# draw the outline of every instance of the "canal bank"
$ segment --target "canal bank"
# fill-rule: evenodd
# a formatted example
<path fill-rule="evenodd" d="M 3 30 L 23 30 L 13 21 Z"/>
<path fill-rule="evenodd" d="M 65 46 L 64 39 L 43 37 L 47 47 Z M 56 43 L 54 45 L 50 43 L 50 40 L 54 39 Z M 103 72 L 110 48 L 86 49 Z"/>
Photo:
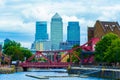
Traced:
<path fill-rule="evenodd" d="M 11 74 L 16 72 L 20 72 L 23 71 L 22 67 L 16 67 L 13 65 L 7 66 L 9 65 L 5 66 L 1 66 L 0 69 L 0 74 Z"/>
<path fill-rule="evenodd" d="M 68 73 L 71 74 L 76 74 L 80 75 L 91 76 L 103 78 L 114 79 L 120 79 L 120 69 L 111 68 L 97 67 L 72 67 L 68 69 Z"/>
<path fill-rule="evenodd" d="M 8 74 L 16 72 L 15 71 L 15 67 L 13 66 L 1 66 L 0 69 L 0 74 Z"/>

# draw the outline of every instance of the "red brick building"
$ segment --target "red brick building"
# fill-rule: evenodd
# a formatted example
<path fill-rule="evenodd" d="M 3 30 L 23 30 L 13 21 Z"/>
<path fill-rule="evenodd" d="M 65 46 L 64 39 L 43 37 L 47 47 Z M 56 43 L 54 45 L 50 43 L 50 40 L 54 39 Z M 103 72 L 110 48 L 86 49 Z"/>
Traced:
<path fill-rule="evenodd" d="M 92 38 L 94 37 L 94 27 L 88 27 L 88 41 Z"/>
<path fill-rule="evenodd" d="M 119 26 L 118 22 L 113 22 L 105 21 L 101 21 L 97 20 L 94 26 L 95 27 L 88 28 L 88 40 L 89 40 L 94 37 L 100 38 L 100 39 L 106 34 L 111 32 L 117 34 L 120 38 L 120 24 Z M 93 34 L 93 32 L 94 32 L 94 33 Z"/>

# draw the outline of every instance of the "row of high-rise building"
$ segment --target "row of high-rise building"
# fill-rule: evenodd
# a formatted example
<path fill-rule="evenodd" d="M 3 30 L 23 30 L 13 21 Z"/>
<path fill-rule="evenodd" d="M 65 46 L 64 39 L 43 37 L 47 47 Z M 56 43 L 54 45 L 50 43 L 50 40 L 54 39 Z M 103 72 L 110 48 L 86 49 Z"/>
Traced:
<path fill-rule="evenodd" d="M 78 21 L 74 21 L 68 22 L 67 31 L 67 38 L 66 42 L 63 42 L 63 22 L 61 16 L 57 13 L 51 18 L 50 29 L 50 41 L 48 37 L 49 37 L 47 31 L 47 21 L 37 21 L 36 23 L 36 27 L 35 40 L 33 46 L 34 49 L 39 50 L 55 50 L 64 49 L 68 49 L 72 48 L 73 45 L 80 45 L 80 28 L 79 23 Z"/>

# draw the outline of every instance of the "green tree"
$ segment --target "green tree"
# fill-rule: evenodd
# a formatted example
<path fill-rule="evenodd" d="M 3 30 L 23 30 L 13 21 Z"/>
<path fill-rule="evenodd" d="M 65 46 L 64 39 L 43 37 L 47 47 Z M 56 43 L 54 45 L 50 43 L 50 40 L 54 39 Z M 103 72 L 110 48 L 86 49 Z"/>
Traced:
<path fill-rule="evenodd" d="M 22 47 L 21 50 L 21 51 L 24 56 L 24 58 L 28 59 L 28 57 L 29 59 L 32 55 L 31 51 L 27 49 Z"/>
<path fill-rule="evenodd" d="M 16 47 L 17 48 L 20 48 L 21 45 L 19 45 L 21 44 L 14 41 L 10 41 L 5 43 L 4 44 L 3 49 L 3 53 L 4 53 L 9 56 L 13 54 L 14 52 L 15 51 L 11 51 Z"/>
<path fill-rule="evenodd" d="M 106 60 L 105 55 L 107 55 L 106 52 L 111 45 L 113 40 L 120 38 L 115 34 L 111 33 L 109 33 L 104 36 L 103 37 L 96 45 L 95 50 L 95 60 L 98 62 L 105 62 Z"/>
<path fill-rule="evenodd" d="M 77 63 L 79 63 L 80 62 L 78 58 L 73 54 L 75 54 L 79 57 L 80 57 L 81 49 L 77 47 L 79 47 L 79 45 L 75 45 L 71 48 L 74 50 L 71 56 L 72 58 L 72 62 Z M 70 58 L 68 58 L 67 61 L 70 62 Z"/>
<path fill-rule="evenodd" d="M 104 54 L 105 54 L 104 59 L 107 63 L 113 63 L 111 62 L 117 63 L 115 62 L 120 62 L 120 57 L 119 59 L 120 53 L 120 38 L 113 40 L 111 44 L 111 46 L 109 46 L 107 50 Z"/>
<path fill-rule="evenodd" d="M 21 47 L 20 43 L 18 43 L 14 41 L 8 41 L 10 42 L 4 43 L 3 49 L 3 53 L 11 57 L 12 60 L 19 60 L 23 61 L 25 57 L 28 58 L 33 54 L 29 51 L 29 50 L 22 47 Z"/>

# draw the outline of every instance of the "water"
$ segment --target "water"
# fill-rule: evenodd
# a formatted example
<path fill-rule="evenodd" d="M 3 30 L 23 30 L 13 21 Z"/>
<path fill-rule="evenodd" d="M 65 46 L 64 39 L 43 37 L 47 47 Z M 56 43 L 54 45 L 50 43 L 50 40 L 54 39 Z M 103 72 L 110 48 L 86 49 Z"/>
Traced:
<path fill-rule="evenodd" d="M 41 79 L 37 79 L 30 77 L 26 76 L 26 74 L 34 75 L 39 76 L 39 75 L 44 76 L 68 76 L 68 73 L 63 72 L 62 74 L 61 71 L 66 71 L 64 70 L 58 70 L 61 72 L 57 72 L 57 69 L 51 69 L 49 70 L 41 70 L 37 71 L 33 70 L 29 72 L 17 72 L 13 74 L 0 74 L 0 80 L 41 80 Z M 77 77 L 65 77 L 53 78 L 54 77 L 47 79 L 42 79 L 44 80 L 104 80 L 100 78 L 90 77 L 85 78 Z"/>

